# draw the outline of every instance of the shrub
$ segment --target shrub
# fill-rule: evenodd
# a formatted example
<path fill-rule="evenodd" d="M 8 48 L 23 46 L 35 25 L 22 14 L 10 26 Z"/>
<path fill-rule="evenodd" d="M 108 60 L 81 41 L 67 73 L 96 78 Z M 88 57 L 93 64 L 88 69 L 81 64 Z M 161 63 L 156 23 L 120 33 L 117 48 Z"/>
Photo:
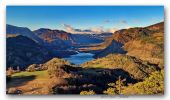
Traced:
<path fill-rule="evenodd" d="M 48 69 L 48 73 L 50 76 L 51 77 L 61 77 L 65 75 L 66 75 L 67 71 L 67 70 L 66 66 L 71 64 L 67 61 L 62 59 L 54 58 L 53 59 L 44 64 L 44 67 L 45 65 Z"/>
<path fill-rule="evenodd" d="M 37 65 L 35 64 L 33 64 L 29 66 L 26 70 L 26 71 L 31 72 L 36 71 L 36 69 L 35 69 Z"/>
<path fill-rule="evenodd" d="M 48 73 L 50 76 L 51 77 L 62 77 L 66 72 L 62 69 L 60 68 L 64 66 L 65 65 L 59 64 L 54 66 L 49 66 L 48 69 Z"/>
<path fill-rule="evenodd" d="M 154 94 L 163 94 L 164 92 L 164 71 L 162 70 L 160 71 L 156 71 L 154 72 L 147 78 L 142 82 L 137 83 L 131 86 L 128 86 L 124 91 L 125 94 L 151 94 L 149 95 Z M 128 92 L 131 91 L 133 92 Z"/>
<path fill-rule="evenodd" d="M 94 95 L 96 93 L 92 90 L 88 90 L 90 91 L 82 91 L 81 90 L 80 95 Z"/>
<path fill-rule="evenodd" d="M 103 91 L 104 94 L 111 95 L 115 95 L 116 94 L 115 90 L 116 92 L 115 88 L 113 88 L 109 87 L 107 90 Z"/>

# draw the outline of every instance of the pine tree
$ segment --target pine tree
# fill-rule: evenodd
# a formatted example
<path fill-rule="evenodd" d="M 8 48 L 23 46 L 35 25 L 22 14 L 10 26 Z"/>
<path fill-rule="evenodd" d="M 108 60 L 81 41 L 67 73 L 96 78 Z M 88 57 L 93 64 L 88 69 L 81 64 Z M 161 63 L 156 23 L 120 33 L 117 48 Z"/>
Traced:
<path fill-rule="evenodd" d="M 123 79 L 122 81 L 121 76 L 119 76 L 117 81 L 114 83 L 109 83 L 108 86 L 110 86 L 110 87 L 102 93 L 112 95 L 118 94 L 122 94 L 123 86 L 124 88 L 126 79 Z"/>

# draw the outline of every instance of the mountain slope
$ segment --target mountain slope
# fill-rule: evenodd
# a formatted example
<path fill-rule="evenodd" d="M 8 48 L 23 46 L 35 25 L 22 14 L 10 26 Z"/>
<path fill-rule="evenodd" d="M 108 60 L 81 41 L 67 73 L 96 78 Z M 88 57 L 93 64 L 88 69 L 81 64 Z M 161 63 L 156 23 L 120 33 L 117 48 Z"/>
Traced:
<path fill-rule="evenodd" d="M 163 32 L 157 32 L 159 31 L 155 32 L 149 36 L 140 38 L 140 39 L 127 42 L 124 46 L 124 48 L 127 52 L 127 55 L 134 56 L 143 60 L 145 60 L 158 65 L 161 68 L 163 68 L 164 64 L 163 61 L 164 63 L 164 37 Z"/>
<path fill-rule="evenodd" d="M 31 39 L 25 36 L 24 36 L 19 35 L 15 37 L 11 37 L 7 38 L 7 68 L 10 67 L 16 68 L 18 65 L 21 69 L 25 69 L 25 67 L 31 64 L 36 63 L 43 63 L 45 61 L 49 60 L 49 58 L 51 58 L 50 52 L 44 47 L 40 45 Z"/>
<path fill-rule="evenodd" d="M 143 59 L 145 56 L 140 53 L 141 52 L 143 52 L 144 55 L 145 53 L 145 51 L 150 52 L 150 54 L 156 55 L 153 53 L 161 53 L 160 55 L 163 55 L 163 36 L 164 22 L 160 22 L 162 23 L 155 24 L 147 27 L 141 28 L 136 27 L 138 28 L 123 29 L 115 32 L 112 37 L 112 43 L 105 49 L 98 54 L 95 55 L 96 58 L 101 57 L 107 56 L 108 54 L 117 53 L 121 53 L 122 55 L 122 52 L 115 52 L 115 47 L 119 47 L 117 49 L 123 50 L 127 52 L 127 54 L 137 57 L 142 56 Z M 150 57 L 146 57 L 147 59 L 150 59 Z M 140 50 L 140 52 L 138 50 L 137 52 L 137 49 Z M 115 41 L 117 42 L 115 45 Z M 149 47 L 151 48 L 153 49 L 149 49 Z M 134 54 L 135 52 L 137 54 Z M 157 51 L 154 50 L 156 49 Z M 121 43 L 121 47 L 120 45 Z M 124 51 L 123 53 L 125 53 Z M 132 53 L 133 51 L 134 53 Z M 162 60 L 162 56 L 161 57 Z"/>
<path fill-rule="evenodd" d="M 53 46 L 54 48 L 56 47 L 58 49 L 65 49 L 71 47 L 72 41 L 73 43 L 71 36 L 71 34 L 64 31 L 58 30 L 53 30 L 44 28 L 40 28 L 40 29 L 34 31 L 35 34 L 40 38 L 47 42 L 49 44 L 46 46 Z"/>
<path fill-rule="evenodd" d="M 38 43 L 43 43 L 43 40 L 41 39 L 37 36 L 29 29 L 25 27 L 19 27 L 11 25 L 8 25 L 7 23 L 6 28 L 6 33 L 8 38 L 8 35 L 19 35 L 26 36 L 32 39 Z"/>

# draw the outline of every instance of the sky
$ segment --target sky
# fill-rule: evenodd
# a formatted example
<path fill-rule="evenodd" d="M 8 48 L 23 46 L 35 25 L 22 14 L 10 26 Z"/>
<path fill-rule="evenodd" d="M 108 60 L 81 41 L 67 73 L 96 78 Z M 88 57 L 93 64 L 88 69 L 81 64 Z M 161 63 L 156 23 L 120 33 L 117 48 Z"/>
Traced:
<path fill-rule="evenodd" d="M 64 30 L 68 32 L 77 33 L 85 33 L 94 32 L 98 33 L 107 32 L 113 32 L 119 29 L 121 29 L 133 27 L 142 27 L 154 24 L 159 22 L 164 21 L 164 7 L 162 6 L 7 6 L 6 19 L 6 23 L 12 25 L 23 27 L 26 27 L 32 30 L 35 30 L 41 28 L 46 28 Z"/>

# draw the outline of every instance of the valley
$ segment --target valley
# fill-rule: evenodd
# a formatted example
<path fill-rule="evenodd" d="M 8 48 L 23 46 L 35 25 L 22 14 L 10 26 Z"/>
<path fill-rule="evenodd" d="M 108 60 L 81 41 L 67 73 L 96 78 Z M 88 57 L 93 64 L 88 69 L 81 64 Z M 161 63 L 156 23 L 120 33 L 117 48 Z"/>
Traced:
<path fill-rule="evenodd" d="M 113 33 L 89 34 L 75 34 L 60 30 L 55 29 L 55 30 L 45 28 L 41 28 L 34 31 L 24 27 L 19 27 L 11 25 L 7 25 L 7 66 L 6 70 L 7 88 L 7 94 L 73 94 L 88 95 L 95 94 L 118 95 L 125 94 L 123 95 L 146 94 L 163 94 L 164 92 L 163 88 L 164 88 L 163 82 L 164 76 L 164 29 L 164 22 L 160 22 L 149 26 L 141 27 L 136 27 L 125 29 L 118 30 Z"/>

